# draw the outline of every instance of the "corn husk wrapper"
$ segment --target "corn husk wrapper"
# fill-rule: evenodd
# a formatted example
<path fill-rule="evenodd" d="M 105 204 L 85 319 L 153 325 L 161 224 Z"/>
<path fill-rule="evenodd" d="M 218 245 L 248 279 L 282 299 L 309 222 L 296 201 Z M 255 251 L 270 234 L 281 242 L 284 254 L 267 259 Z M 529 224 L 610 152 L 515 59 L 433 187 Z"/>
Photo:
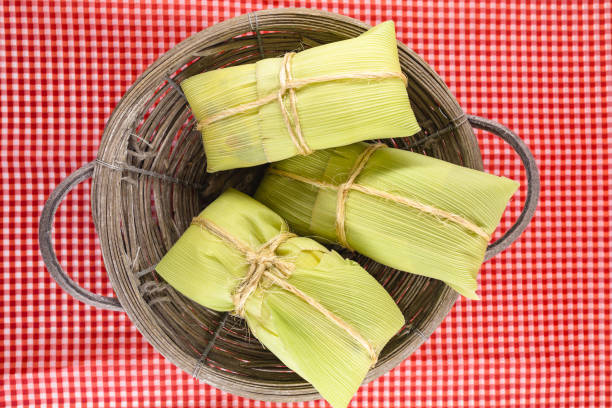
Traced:
<path fill-rule="evenodd" d="M 399 78 L 379 79 L 347 79 L 311 84 L 296 90 L 299 123 L 305 140 L 312 150 L 346 145 L 369 138 L 407 137 L 420 130 L 409 102 L 404 82 Z M 203 136 L 208 172 L 251 166 L 280 160 L 297 155 L 299 151 L 291 138 L 278 102 L 274 101 L 265 105 L 218 121 L 205 126 Z M 401 72 L 398 56 L 394 25 L 391 20 L 377 26 L 358 37 L 316 47 L 297 53 L 290 62 L 294 79 L 303 79 L 331 75 L 366 72 Z M 229 67 L 199 74 L 182 81 L 181 86 L 196 118 L 199 122 L 224 110 L 255 101 L 280 90 L 279 74 L 282 58 L 268 58 L 256 63 Z"/>
<path fill-rule="evenodd" d="M 345 203 L 345 230 L 348 244 L 356 251 L 393 268 L 442 280 L 466 297 L 477 299 L 477 273 L 483 260 L 488 240 L 454 222 L 390 200 L 350 190 Z M 515 181 L 466 168 L 419 154 L 392 148 L 380 148 L 373 153 L 356 179 L 355 183 L 407 198 L 460 216 L 476 225 L 490 235 L 496 228 L 509 199 L 519 186 Z M 311 236 L 324 242 L 338 242 L 335 226 L 336 218 L 337 190 L 321 188 L 274 173 L 269 169 L 254 196 L 288 221 L 292 229 L 301 235 Z M 337 185 L 344 183 L 358 157 L 369 144 L 358 143 L 348 146 L 320 151 L 306 157 L 296 157 L 273 164 L 270 168 Z"/>
<path fill-rule="evenodd" d="M 362 382 L 371 364 L 369 353 L 352 337 L 302 299 L 264 279 L 245 304 L 244 317 L 253 334 L 286 365 L 308 381 L 336 408 L 345 407 Z M 355 329 L 379 352 L 387 342 L 405 324 L 402 313 L 382 286 L 355 262 L 344 259 L 337 253 L 308 238 L 292 237 L 278 247 L 276 254 L 295 264 L 295 269 L 286 281 L 316 300 Z M 232 295 L 245 276 L 249 266 L 244 255 L 198 225 L 191 225 L 159 263 L 156 270 L 173 287 L 199 304 L 218 311 L 234 311 Z M 287 223 L 270 209 L 248 196 L 235 190 L 228 190 L 202 211 L 199 217 L 211 221 L 255 250 L 280 233 L 288 230 Z"/>

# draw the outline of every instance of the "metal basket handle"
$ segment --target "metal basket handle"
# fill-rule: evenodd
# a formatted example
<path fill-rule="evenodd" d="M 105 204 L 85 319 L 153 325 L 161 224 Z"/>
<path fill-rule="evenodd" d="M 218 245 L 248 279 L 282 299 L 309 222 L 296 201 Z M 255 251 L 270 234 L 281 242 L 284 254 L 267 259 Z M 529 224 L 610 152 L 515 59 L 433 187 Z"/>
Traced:
<path fill-rule="evenodd" d="M 55 214 L 60 204 L 69 192 L 76 186 L 82 182 L 92 177 L 95 164 L 93 161 L 86 164 L 71 174 L 58 185 L 52 192 L 44 206 L 41 215 L 39 223 L 39 245 L 43 260 L 50 275 L 57 283 L 62 288 L 71 296 L 89 305 L 108 310 L 121 311 L 123 310 L 117 298 L 104 296 L 93 293 L 74 282 L 62 268 L 58 260 L 53 247 L 52 236 L 52 227 Z"/>
<path fill-rule="evenodd" d="M 499 137 L 511 146 L 512 149 L 518 154 L 525 169 L 528 183 L 527 195 L 522 212 L 514 224 L 501 238 L 489 245 L 485 254 L 485 260 L 488 260 L 508 248 L 511 244 L 515 242 L 527 227 L 534 215 L 539 198 L 540 188 L 540 182 L 539 173 L 535 159 L 533 155 L 527 146 L 519 136 L 506 127 L 494 121 L 484 118 L 472 115 L 468 115 L 468 120 L 472 127 L 486 131 Z"/>

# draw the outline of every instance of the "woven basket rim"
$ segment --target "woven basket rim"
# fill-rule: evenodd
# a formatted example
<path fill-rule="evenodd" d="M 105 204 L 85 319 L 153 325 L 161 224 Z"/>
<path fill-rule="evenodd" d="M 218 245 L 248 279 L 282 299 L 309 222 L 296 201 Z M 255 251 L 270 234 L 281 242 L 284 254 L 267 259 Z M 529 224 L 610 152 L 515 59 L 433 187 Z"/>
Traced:
<path fill-rule="evenodd" d="M 218 44 L 238 34 L 251 32 L 253 15 L 257 17 L 262 32 L 273 26 L 277 29 L 285 27 L 290 30 L 294 21 L 315 21 L 322 26 L 329 25 L 329 30 L 338 30 L 343 35 L 355 35 L 371 27 L 367 24 L 349 17 L 325 11 L 297 8 L 260 10 L 253 14 L 241 15 L 214 25 L 203 30 L 182 41 L 159 58 L 138 78 L 118 103 L 106 125 L 98 153 L 97 159 L 106 163 L 125 161 L 128 143 L 125 135 L 132 131 L 130 127 L 139 117 L 142 109 L 160 84 L 186 59 L 183 55 L 190 55 L 204 43 Z M 135 292 L 138 282 L 129 269 L 129 264 L 117 253 L 122 232 L 120 224 L 115 218 L 119 210 L 113 208 L 120 198 L 122 174 L 107 167 L 99 166 L 95 168 L 92 186 L 92 210 L 95 226 L 100 239 L 104 261 L 113 288 L 130 319 L 153 347 L 171 362 L 189 373 L 193 372 L 195 362 L 182 350 L 178 350 L 159 327 L 155 326 L 155 316 L 145 300 Z M 410 81 L 418 82 L 423 94 L 434 99 L 454 127 L 452 131 L 456 138 L 458 153 L 465 164 L 476 169 L 482 169 L 480 154 L 475 136 L 467 121 L 460 122 L 465 115 L 459 105 L 442 80 L 417 54 L 398 41 L 402 66 Z M 221 375 L 206 367 L 201 367 L 197 377 L 211 385 L 233 394 L 255 399 L 277 401 L 302 401 L 321 398 L 314 388 L 287 386 L 279 383 L 276 387 Z M 446 285 L 435 299 L 431 299 L 424 324 L 415 328 L 405 341 L 403 347 L 369 372 L 365 382 L 371 381 L 386 373 L 399 364 L 423 343 L 449 312 L 459 295 Z"/>

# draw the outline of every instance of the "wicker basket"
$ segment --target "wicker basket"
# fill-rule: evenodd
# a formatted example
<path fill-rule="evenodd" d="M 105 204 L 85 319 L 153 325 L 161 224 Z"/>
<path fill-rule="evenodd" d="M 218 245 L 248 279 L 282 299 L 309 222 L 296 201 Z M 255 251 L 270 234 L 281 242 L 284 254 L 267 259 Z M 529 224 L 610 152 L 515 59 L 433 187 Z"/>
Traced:
<path fill-rule="evenodd" d="M 263 166 L 211 174 L 205 174 L 205 158 L 200 135 L 195 129 L 193 117 L 177 83 L 194 74 L 233 64 L 251 63 L 259 59 L 356 36 L 368 29 L 368 25 L 341 15 L 305 9 L 273 9 L 237 17 L 210 27 L 178 44 L 148 68 L 124 96 L 113 113 L 105 129 L 96 161 L 87 164 L 63 181 L 50 196 L 40 220 L 40 247 L 49 272 L 60 285 L 75 298 L 95 306 L 113 310 L 124 310 L 146 339 L 171 362 L 200 380 L 231 393 L 255 399 L 282 401 L 299 401 L 320 398 L 313 387 L 286 367 L 254 339 L 241 319 L 209 310 L 192 302 L 173 290 L 155 273 L 154 266 L 188 226 L 191 218 L 228 186 L 233 186 L 246 192 L 253 192 L 262 173 Z M 529 186 L 524 210 L 514 226 L 500 240 L 489 247 L 487 259 L 504 249 L 522 233 L 532 216 L 538 198 L 539 180 L 533 158 L 522 141 L 508 129 L 487 120 L 466 115 L 440 78 L 423 60 L 402 44 L 398 43 L 401 66 L 409 81 L 409 97 L 423 131 L 409 140 L 392 140 L 395 145 L 476 169 L 482 169 L 480 151 L 471 126 L 487 130 L 502 137 L 517 151 L 526 167 Z M 442 282 L 390 269 L 358 255 L 358 259 L 382 283 L 397 302 L 409 324 L 388 343 L 365 380 L 371 381 L 396 366 L 426 340 L 447 314 L 457 298 L 457 294 Z M 94 221 L 100 239 L 104 261 L 117 299 L 96 295 L 78 286 L 61 268 L 53 251 L 51 229 L 54 214 L 64 196 L 78 183 L 93 176 L 92 203 Z"/>

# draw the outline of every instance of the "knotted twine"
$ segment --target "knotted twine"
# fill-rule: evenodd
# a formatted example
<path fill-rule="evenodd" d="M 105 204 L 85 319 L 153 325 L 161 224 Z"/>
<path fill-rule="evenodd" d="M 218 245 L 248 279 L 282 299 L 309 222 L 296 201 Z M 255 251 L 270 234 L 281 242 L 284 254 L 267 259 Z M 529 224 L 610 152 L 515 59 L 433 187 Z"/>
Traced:
<path fill-rule="evenodd" d="M 354 165 L 346 182 L 336 185 L 322 181 L 312 179 L 289 172 L 270 167 L 267 172 L 289 178 L 321 188 L 330 189 L 337 189 L 337 198 L 335 227 L 337 240 L 340 244 L 348 249 L 353 250 L 347 242 L 345 223 L 346 213 L 346 202 L 349 191 L 353 190 L 361 192 L 368 195 L 382 198 L 414 208 L 418 210 L 455 223 L 475 233 L 483 238 L 488 242 L 491 237 L 480 227 L 459 215 L 401 196 L 393 194 L 374 188 L 355 183 L 356 179 L 364 168 L 368 160 L 376 150 L 387 146 L 381 143 L 370 144 L 358 157 Z"/>
<path fill-rule="evenodd" d="M 400 78 L 407 86 L 407 77 L 401 72 L 386 71 L 376 72 L 366 71 L 331 75 L 324 75 L 301 79 L 293 79 L 291 64 L 294 52 L 285 53 L 280 65 L 279 78 L 280 85 L 279 90 L 252 102 L 247 103 L 223 110 L 200 121 L 197 127 L 201 132 L 210 124 L 235 115 L 267 104 L 278 100 L 283 119 L 291 139 L 300 155 L 307 155 L 313 152 L 305 140 L 301 128 L 297 108 L 297 97 L 296 90 L 310 84 L 327 82 L 348 79 L 377 79 Z M 285 105 L 285 96 L 288 92 L 288 106 Z"/>
<path fill-rule="evenodd" d="M 243 280 L 237 287 L 233 295 L 234 314 L 244 318 L 245 304 L 249 297 L 257 288 L 264 277 L 283 289 L 295 295 L 313 307 L 342 329 L 367 350 L 373 367 L 377 360 L 377 352 L 359 332 L 339 317 L 327 309 L 315 299 L 305 293 L 287 281 L 295 268 L 295 264 L 287 261 L 277 255 L 275 251 L 283 243 L 290 238 L 298 236 L 289 232 L 282 232 L 271 239 L 255 250 L 211 221 L 200 217 L 194 217 L 191 224 L 199 226 L 215 236 L 222 241 L 243 254 L 249 264 L 249 268 Z"/>

